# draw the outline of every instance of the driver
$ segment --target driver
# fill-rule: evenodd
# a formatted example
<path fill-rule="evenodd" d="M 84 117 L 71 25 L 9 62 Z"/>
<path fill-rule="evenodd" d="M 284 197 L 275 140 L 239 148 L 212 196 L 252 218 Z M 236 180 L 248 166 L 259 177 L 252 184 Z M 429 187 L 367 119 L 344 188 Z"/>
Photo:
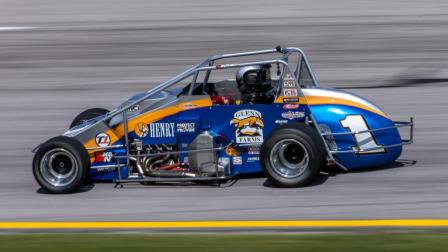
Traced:
<path fill-rule="evenodd" d="M 275 97 L 272 91 L 270 72 L 271 64 L 267 64 L 265 65 L 260 65 L 248 66 L 242 67 L 237 70 L 236 76 L 236 80 L 239 90 L 241 94 L 241 103 L 270 103 L 274 101 Z"/>

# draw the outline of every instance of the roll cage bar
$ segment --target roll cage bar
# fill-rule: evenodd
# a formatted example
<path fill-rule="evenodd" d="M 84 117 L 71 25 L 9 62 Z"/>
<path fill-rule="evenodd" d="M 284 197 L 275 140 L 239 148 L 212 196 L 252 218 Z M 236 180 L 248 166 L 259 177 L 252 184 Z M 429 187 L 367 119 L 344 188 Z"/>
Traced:
<path fill-rule="evenodd" d="M 204 82 L 207 82 L 211 72 L 211 70 L 238 67 L 250 65 L 267 64 L 272 64 L 271 61 L 266 61 L 252 62 L 242 63 L 236 64 L 214 65 L 217 61 L 228 58 L 232 58 L 248 56 L 267 54 L 276 53 L 280 53 L 283 55 L 276 59 L 282 61 L 284 66 L 288 65 L 289 60 L 288 60 L 291 55 L 295 53 L 299 55 L 299 60 L 297 65 L 295 69 L 291 69 L 294 73 L 297 81 L 299 77 L 301 67 L 302 59 L 305 63 L 305 66 L 309 72 L 312 79 L 315 87 L 318 87 L 318 82 L 311 68 L 310 67 L 309 62 L 304 52 L 299 48 L 292 47 L 284 48 L 278 46 L 274 49 L 263 50 L 255 51 L 238 53 L 217 55 L 211 57 L 203 62 L 209 66 L 215 66 L 214 68 L 208 69 L 198 69 L 198 71 L 207 70 L 207 73 Z"/>

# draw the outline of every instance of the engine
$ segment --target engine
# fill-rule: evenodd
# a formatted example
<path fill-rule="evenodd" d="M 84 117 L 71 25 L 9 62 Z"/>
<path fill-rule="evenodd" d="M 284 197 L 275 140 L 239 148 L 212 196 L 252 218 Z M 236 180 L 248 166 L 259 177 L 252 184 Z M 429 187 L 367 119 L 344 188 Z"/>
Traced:
<path fill-rule="evenodd" d="M 188 163 L 181 163 L 177 145 L 159 144 L 145 144 L 140 140 L 135 140 L 130 144 L 131 166 L 131 173 L 137 173 L 144 177 L 169 177 L 173 178 L 180 177 L 188 177 L 192 178 L 206 176 L 220 176 L 229 164 L 229 160 L 217 157 L 215 138 L 211 136 L 207 131 L 198 135 L 194 141 L 188 147 Z"/>
<path fill-rule="evenodd" d="M 130 145 L 130 150 L 132 165 L 132 172 L 138 172 L 141 176 L 162 177 L 194 177 L 195 173 L 189 173 L 188 164 L 184 164 L 179 161 L 179 155 L 176 153 L 177 149 L 177 145 L 157 144 L 144 144 L 139 140 L 134 140 Z"/>

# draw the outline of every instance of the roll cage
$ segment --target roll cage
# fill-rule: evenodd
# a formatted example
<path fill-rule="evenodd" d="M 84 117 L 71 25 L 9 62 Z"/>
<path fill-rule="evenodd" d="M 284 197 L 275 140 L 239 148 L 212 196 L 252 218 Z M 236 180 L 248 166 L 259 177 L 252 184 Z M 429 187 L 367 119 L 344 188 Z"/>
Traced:
<path fill-rule="evenodd" d="M 126 118 L 126 111 L 157 93 L 167 89 L 181 81 L 193 75 L 192 83 L 189 93 L 190 95 L 200 72 L 205 71 L 204 83 L 207 83 L 211 73 L 211 71 L 216 70 L 234 68 L 255 65 L 274 64 L 278 64 L 288 68 L 291 73 L 294 73 L 295 80 L 297 85 L 300 78 L 301 69 L 306 69 L 311 77 L 313 87 L 317 87 L 319 86 L 316 78 L 310 67 L 309 62 L 305 54 L 301 49 L 292 47 L 283 48 L 279 46 L 273 49 L 228 54 L 216 55 L 211 57 L 164 82 L 154 88 L 149 90 L 145 95 L 134 101 L 118 108 L 108 113 L 103 117 L 101 119 L 77 132 L 73 132 L 72 136 L 75 136 L 80 133 L 91 128 L 104 121 L 106 121 L 123 112 L 123 118 Z M 267 54 L 280 54 L 280 57 L 277 57 L 271 60 L 255 61 L 250 61 L 237 63 L 221 64 L 216 64 L 221 60 L 231 58 L 235 58 L 258 55 L 264 55 Z M 288 60 L 289 62 L 289 57 L 294 54 L 297 54 L 299 58 L 297 65 L 291 70 Z M 126 121 L 122 122 L 126 124 Z"/>

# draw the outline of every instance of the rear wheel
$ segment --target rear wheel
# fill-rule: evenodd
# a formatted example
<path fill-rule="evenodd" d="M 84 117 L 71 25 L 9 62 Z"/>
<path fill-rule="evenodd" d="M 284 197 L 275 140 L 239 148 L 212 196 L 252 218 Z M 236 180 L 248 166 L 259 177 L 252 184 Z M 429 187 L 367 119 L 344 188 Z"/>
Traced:
<path fill-rule="evenodd" d="M 83 122 L 94 118 L 108 113 L 109 111 L 109 110 L 102 108 L 93 108 L 86 110 L 81 113 L 75 117 L 71 124 L 70 123 L 70 128 L 71 128 L 80 124 L 83 123 Z"/>
<path fill-rule="evenodd" d="M 326 157 L 325 148 L 319 135 L 315 129 L 301 123 L 292 123 L 280 127 L 273 132 L 264 143 L 260 151 L 261 160 L 261 164 L 264 172 L 268 179 L 276 185 L 282 187 L 295 187 L 306 186 L 315 180 L 321 169 L 325 164 Z"/>
<path fill-rule="evenodd" d="M 34 156 L 33 163 L 33 173 L 36 180 L 42 188 L 51 193 L 70 193 L 78 190 L 85 181 L 87 177 L 88 169 L 90 165 L 88 154 L 83 145 L 75 139 L 63 136 L 59 136 L 51 139 L 41 145 Z"/>

